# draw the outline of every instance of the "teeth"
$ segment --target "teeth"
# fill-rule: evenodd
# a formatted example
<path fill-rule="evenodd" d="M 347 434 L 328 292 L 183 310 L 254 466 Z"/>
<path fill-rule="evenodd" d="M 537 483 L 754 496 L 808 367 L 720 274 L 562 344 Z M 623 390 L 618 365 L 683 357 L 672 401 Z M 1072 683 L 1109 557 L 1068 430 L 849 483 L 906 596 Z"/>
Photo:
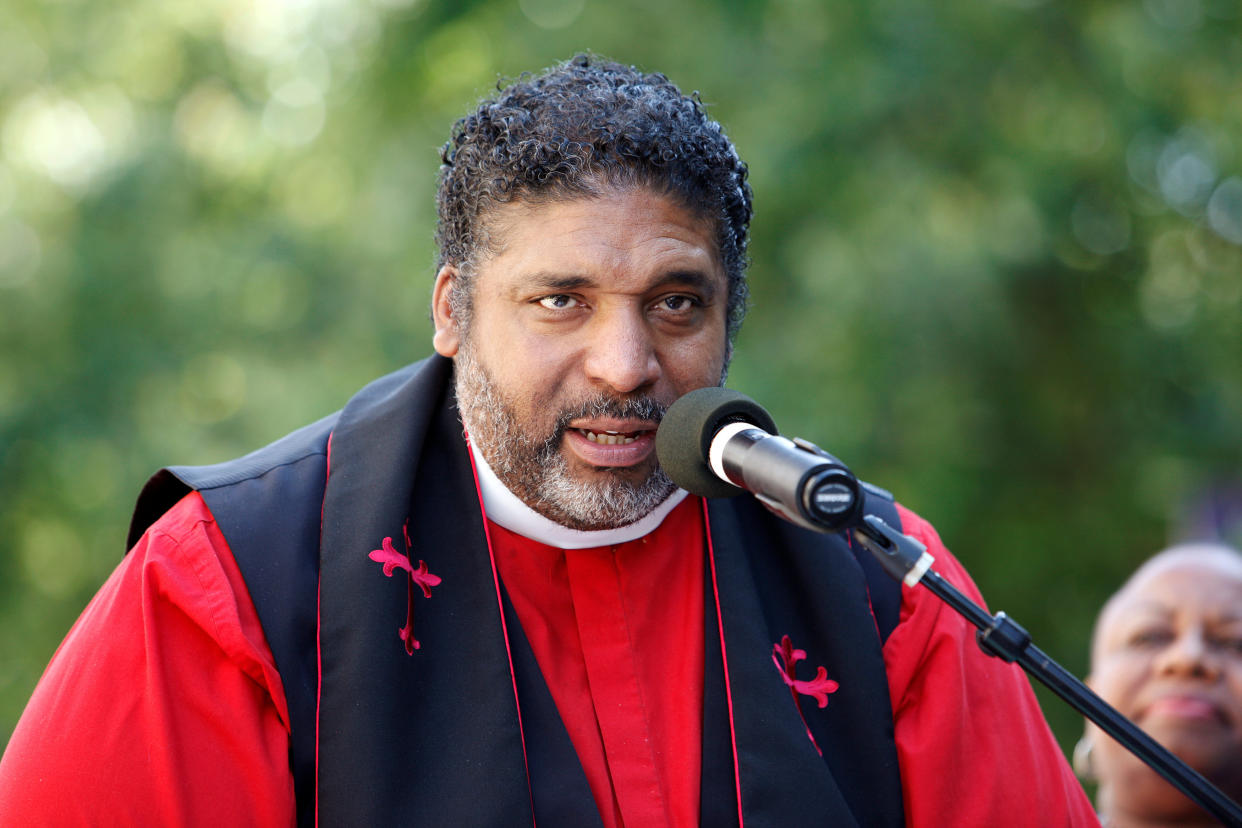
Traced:
<path fill-rule="evenodd" d="M 588 439 L 599 444 L 608 445 L 622 445 L 632 443 L 638 438 L 634 436 L 621 434 L 614 431 L 608 431 L 599 433 L 588 430 L 582 430 Z"/>

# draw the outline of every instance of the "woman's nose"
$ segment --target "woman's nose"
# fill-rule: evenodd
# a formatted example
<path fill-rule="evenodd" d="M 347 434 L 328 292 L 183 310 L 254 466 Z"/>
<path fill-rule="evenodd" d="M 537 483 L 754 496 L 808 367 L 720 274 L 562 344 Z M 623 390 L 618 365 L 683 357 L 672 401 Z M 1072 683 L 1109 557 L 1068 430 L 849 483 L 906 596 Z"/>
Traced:
<path fill-rule="evenodd" d="M 1202 630 L 1196 627 L 1179 632 L 1161 652 L 1157 660 L 1156 669 L 1162 673 L 1212 677 L 1218 675 L 1220 667 L 1217 656 L 1208 645 Z"/>

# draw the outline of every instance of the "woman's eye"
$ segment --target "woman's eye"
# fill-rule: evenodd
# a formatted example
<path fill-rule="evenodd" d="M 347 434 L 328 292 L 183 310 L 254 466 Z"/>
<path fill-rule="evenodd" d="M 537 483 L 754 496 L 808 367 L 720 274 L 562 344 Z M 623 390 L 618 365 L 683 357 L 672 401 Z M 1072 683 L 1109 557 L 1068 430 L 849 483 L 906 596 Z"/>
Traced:
<path fill-rule="evenodd" d="M 1171 640 L 1172 636 L 1169 631 L 1161 629 L 1142 629 L 1134 632 L 1128 637 L 1127 642 L 1129 645 L 1139 647 L 1158 646 Z"/>
<path fill-rule="evenodd" d="M 560 310 L 574 307 L 578 304 L 578 300 L 571 296 L 562 294 L 541 297 L 538 301 L 542 307 L 553 310 Z"/>
<path fill-rule="evenodd" d="M 1217 645 L 1232 652 L 1242 654 L 1242 636 L 1231 634 L 1217 636 L 1216 641 Z"/>

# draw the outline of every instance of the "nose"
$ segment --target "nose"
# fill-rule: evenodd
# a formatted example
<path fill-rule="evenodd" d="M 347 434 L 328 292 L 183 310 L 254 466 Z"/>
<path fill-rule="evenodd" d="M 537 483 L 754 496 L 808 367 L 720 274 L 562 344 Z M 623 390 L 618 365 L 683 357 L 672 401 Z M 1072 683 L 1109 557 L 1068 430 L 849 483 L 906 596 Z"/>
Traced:
<path fill-rule="evenodd" d="M 1219 676 L 1220 668 L 1216 655 L 1205 640 L 1202 629 L 1192 628 L 1181 631 L 1159 654 L 1155 666 L 1157 671 L 1165 674 L 1198 676 L 1212 678 Z"/>
<path fill-rule="evenodd" d="M 620 394 L 627 394 L 653 385 L 660 376 L 661 368 L 651 330 L 639 312 L 629 309 L 617 309 L 613 312 L 598 314 L 591 327 L 584 367 L 590 381 Z"/>

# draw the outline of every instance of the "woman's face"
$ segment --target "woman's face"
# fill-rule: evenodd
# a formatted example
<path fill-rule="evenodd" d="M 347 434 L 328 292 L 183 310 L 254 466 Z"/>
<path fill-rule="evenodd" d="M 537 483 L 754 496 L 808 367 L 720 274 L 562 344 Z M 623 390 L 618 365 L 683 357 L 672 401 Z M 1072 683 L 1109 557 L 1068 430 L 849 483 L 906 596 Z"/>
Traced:
<path fill-rule="evenodd" d="M 1089 683 L 1103 698 L 1150 735 L 1236 799 L 1242 791 L 1242 558 L 1227 550 L 1205 546 L 1177 548 L 1150 561 L 1105 607 L 1096 630 Z M 1102 807 L 1156 816 L 1196 810 L 1189 801 L 1109 737 L 1093 731 L 1095 771 L 1100 780 Z"/>

